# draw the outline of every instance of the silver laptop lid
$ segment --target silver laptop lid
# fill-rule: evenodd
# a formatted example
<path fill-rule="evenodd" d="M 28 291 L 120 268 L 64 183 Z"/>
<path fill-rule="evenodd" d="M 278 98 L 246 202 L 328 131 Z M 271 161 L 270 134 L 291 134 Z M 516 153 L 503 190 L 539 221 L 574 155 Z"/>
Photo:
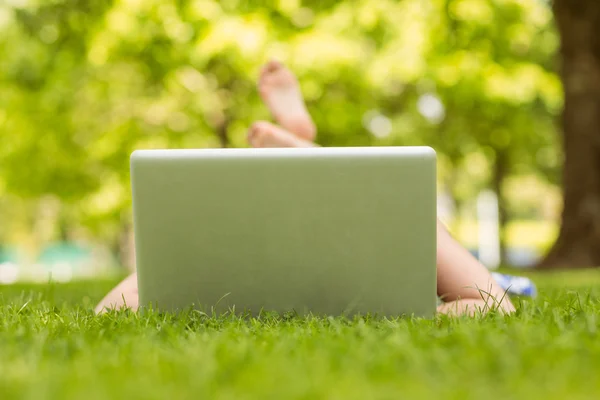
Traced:
<path fill-rule="evenodd" d="M 195 306 L 207 310 L 259 311 L 263 310 L 309 312 L 318 314 L 373 313 L 384 315 L 414 314 L 421 316 L 434 315 L 436 300 L 436 168 L 434 151 L 426 147 L 161 150 L 135 151 L 131 158 L 133 201 L 140 305 L 151 303 L 162 309 L 172 310 Z"/>

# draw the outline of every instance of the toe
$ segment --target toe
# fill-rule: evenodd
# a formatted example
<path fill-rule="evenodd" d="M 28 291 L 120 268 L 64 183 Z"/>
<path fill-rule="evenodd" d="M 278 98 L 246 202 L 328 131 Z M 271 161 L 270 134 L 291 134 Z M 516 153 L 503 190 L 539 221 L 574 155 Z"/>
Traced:
<path fill-rule="evenodd" d="M 276 61 L 269 61 L 269 62 L 263 65 L 260 70 L 259 77 L 259 84 L 265 80 L 267 78 L 273 73 L 277 71 L 280 67 Z"/>
<path fill-rule="evenodd" d="M 256 139 L 257 127 L 257 123 L 253 123 L 248 130 L 247 135 L 247 139 L 250 144 L 253 145 Z"/>
<path fill-rule="evenodd" d="M 269 62 L 261 67 L 259 75 L 259 81 L 261 81 L 267 76 L 268 76 L 270 70 L 269 67 Z"/>
<path fill-rule="evenodd" d="M 271 73 L 283 68 L 283 64 L 280 62 L 276 60 L 272 60 L 268 62 L 265 67 L 266 71 Z"/>
<path fill-rule="evenodd" d="M 261 139 L 265 131 L 268 129 L 269 123 L 264 121 L 259 121 L 254 123 L 253 123 L 249 129 L 247 137 L 249 144 L 254 147 L 260 147 L 262 141 Z"/>

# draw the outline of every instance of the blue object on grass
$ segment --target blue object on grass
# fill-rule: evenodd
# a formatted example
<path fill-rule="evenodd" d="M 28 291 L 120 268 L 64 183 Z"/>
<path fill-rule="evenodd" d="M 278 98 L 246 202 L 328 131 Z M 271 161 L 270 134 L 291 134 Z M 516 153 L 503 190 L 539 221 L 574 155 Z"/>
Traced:
<path fill-rule="evenodd" d="M 526 296 L 531 297 L 535 297 L 537 294 L 537 290 L 535 284 L 528 278 L 524 277 L 514 276 L 493 272 L 492 275 L 493 277 L 502 289 L 506 290 L 509 295 Z"/>

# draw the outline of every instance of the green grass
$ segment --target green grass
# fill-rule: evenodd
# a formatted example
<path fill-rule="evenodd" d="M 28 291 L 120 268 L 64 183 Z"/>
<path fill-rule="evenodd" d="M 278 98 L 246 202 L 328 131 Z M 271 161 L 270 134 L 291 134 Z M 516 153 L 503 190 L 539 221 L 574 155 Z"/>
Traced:
<path fill-rule="evenodd" d="M 143 315 L 121 312 L 100 316 L 93 316 L 92 306 L 114 282 L 85 282 L 60 285 L 0 287 L 0 399 L 248 399 L 320 399 L 394 399 L 403 398 L 482 399 L 494 398 L 595 399 L 600 391 L 600 274 L 596 269 L 582 272 L 532 276 L 539 282 L 541 295 L 538 299 L 518 301 L 518 313 L 512 316 L 490 315 L 471 318 L 400 319 L 280 318 L 241 319 L 236 317 L 210 318 L 193 312 L 177 316 L 148 313 Z"/>

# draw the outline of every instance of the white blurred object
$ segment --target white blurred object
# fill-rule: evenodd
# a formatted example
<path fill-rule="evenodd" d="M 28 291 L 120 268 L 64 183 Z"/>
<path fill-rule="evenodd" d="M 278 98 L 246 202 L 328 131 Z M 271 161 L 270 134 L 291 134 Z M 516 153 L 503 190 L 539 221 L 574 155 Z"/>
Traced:
<path fill-rule="evenodd" d="M 57 282 L 67 282 L 73 279 L 73 268 L 71 264 L 67 262 L 59 262 L 51 266 L 50 272 L 50 280 Z"/>
<path fill-rule="evenodd" d="M 0 263 L 0 284 L 13 284 L 18 280 L 19 276 L 19 269 L 17 265 L 13 263 L 9 262 Z"/>
<path fill-rule="evenodd" d="M 442 102 L 435 94 L 427 93 L 420 96 L 417 102 L 417 108 L 420 114 L 427 119 L 431 123 L 437 124 L 443 121 L 445 117 L 445 108 Z"/>
<path fill-rule="evenodd" d="M 446 224 L 450 224 L 453 219 L 454 219 L 455 209 L 453 198 L 447 192 L 442 190 L 438 196 L 437 203 L 437 213 L 438 217 L 442 222 Z"/>
<path fill-rule="evenodd" d="M 499 221 L 498 199 L 496 194 L 491 191 L 482 191 L 477 199 L 477 210 L 479 233 L 479 260 L 490 269 L 495 269 L 499 267 L 501 260 Z"/>
<path fill-rule="evenodd" d="M 381 139 L 389 136 L 393 129 L 392 121 L 389 118 L 375 110 L 372 110 L 365 113 L 363 117 L 363 125 L 376 137 Z"/>

